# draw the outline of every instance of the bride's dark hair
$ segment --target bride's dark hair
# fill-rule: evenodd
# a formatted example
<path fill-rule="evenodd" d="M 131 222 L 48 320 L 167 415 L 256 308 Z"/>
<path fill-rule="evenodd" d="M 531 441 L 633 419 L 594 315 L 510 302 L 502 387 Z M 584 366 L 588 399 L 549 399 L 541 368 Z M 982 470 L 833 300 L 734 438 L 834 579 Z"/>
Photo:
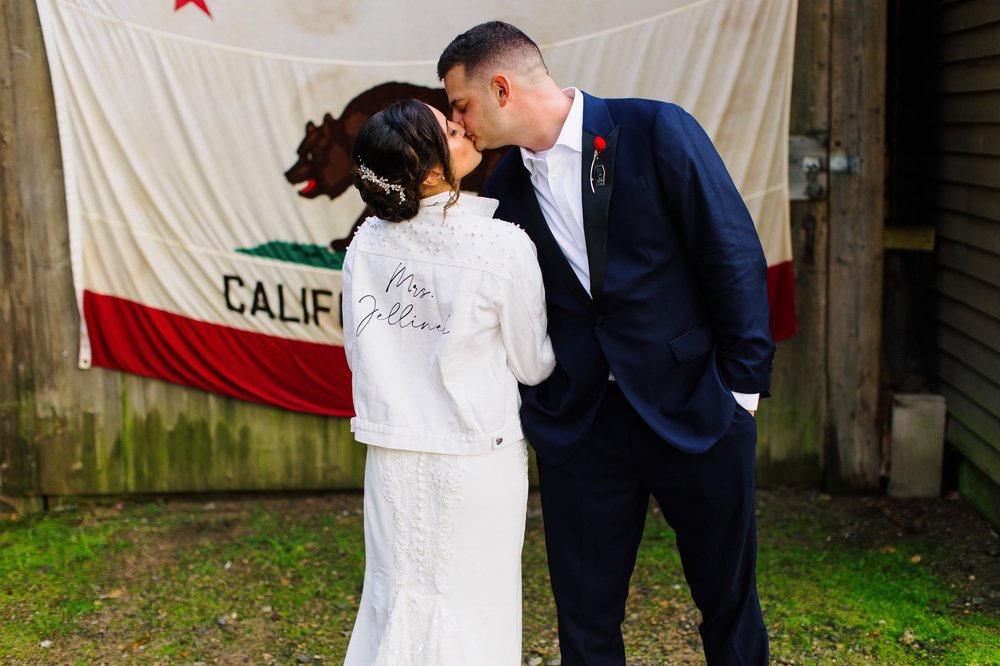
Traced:
<path fill-rule="evenodd" d="M 352 153 L 354 184 L 364 201 L 379 218 L 393 222 L 400 222 L 414 217 L 419 210 L 420 186 L 431 169 L 440 164 L 446 181 L 451 187 L 453 192 L 449 207 L 458 197 L 458 182 L 454 177 L 450 151 L 445 134 L 432 110 L 422 102 L 411 99 L 397 102 L 370 117 L 361 128 L 356 137 Z"/>

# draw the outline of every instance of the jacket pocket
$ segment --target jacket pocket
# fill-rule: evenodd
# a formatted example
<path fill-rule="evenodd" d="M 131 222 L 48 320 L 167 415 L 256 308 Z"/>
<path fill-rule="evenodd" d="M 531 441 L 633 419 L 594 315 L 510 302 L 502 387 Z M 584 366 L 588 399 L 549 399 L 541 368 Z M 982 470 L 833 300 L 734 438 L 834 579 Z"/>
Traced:
<path fill-rule="evenodd" d="M 677 363 L 684 363 L 694 359 L 710 350 L 713 344 L 713 336 L 708 323 L 703 323 L 691 329 L 669 342 L 670 349 Z"/>

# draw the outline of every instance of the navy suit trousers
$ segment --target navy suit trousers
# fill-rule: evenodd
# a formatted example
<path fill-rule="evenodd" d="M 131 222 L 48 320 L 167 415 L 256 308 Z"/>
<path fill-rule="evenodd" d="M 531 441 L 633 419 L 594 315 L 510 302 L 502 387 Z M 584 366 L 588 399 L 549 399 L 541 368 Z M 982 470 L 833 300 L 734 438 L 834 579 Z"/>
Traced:
<path fill-rule="evenodd" d="M 768 658 L 767 638 L 756 590 L 756 534 L 754 501 L 756 425 L 749 413 L 737 406 L 727 433 L 705 453 L 687 454 L 667 444 L 646 425 L 624 397 L 614 381 L 609 382 L 596 419 L 585 441 L 564 461 L 556 465 L 538 461 L 550 578 L 557 607 L 562 666 L 624 666 L 625 654 L 621 630 L 629 584 L 643 532 L 650 494 L 657 500 L 669 525 L 674 529 L 685 575 L 703 619 L 700 629 L 708 665 L 766 665 Z"/>

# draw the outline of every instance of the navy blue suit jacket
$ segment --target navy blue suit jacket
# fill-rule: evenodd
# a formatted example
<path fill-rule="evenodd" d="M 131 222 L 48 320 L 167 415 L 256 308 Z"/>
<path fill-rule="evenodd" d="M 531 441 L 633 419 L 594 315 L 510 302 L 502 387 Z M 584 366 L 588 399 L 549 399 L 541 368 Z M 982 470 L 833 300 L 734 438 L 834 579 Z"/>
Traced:
<path fill-rule="evenodd" d="M 611 370 L 631 405 L 667 443 L 687 452 L 701 452 L 712 446 L 730 426 L 737 405 L 731 392 L 767 393 L 772 353 L 766 283 L 766 262 L 751 218 L 715 147 L 697 122 L 677 105 L 642 99 L 600 99 L 585 94 L 581 170 L 585 235 L 591 279 L 591 295 L 583 288 L 546 224 L 518 149 L 510 150 L 487 179 L 486 192 L 501 202 L 495 216 L 521 225 L 536 244 L 546 290 L 550 334 L 558 364 L 552 376 L 536 387 L 523 387 L 521 417 L 525 432 L 539 456 L 553 464 L 562 460 L 582 441 L 596 414 Z M 605 184 L 591 189 L 590 179 L 595 135 L 608 142 L 597 163 L 604 168 Z"/>

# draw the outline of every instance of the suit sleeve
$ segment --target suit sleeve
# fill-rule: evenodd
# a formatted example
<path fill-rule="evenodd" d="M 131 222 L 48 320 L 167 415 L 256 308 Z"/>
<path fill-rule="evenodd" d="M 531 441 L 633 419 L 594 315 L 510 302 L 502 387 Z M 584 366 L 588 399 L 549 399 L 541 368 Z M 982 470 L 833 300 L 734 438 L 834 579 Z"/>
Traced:
<path fill-rule="evenodd" d="M 730 390 L 745 393 L 768 393 L 773 349 L 769 326 L 766 260 L 752 219 L 720 156 L 706 133 L 689 114 L 674 105 L 663 105 L 657 114 L 652 137 L 661 189 L 666 195 L 671 220 L 677 229 L 704 299 L 717 345 L 719 370 Z"/>
<path fill-rule="evenodd" d="M 547 331 L 547 317 L 543 282 L 533 243 L 524 234 L 522 242 L 516 243 L 513 249 L 515 256 L 512 269 L 506 279 L 505 297 L 500 305 L 499 321 L 501 335 L 507 356 L 508 365 L 519 383 L 531 386 L 540 383 L 551 374 L 555 366 L 555 357 Z"/>

